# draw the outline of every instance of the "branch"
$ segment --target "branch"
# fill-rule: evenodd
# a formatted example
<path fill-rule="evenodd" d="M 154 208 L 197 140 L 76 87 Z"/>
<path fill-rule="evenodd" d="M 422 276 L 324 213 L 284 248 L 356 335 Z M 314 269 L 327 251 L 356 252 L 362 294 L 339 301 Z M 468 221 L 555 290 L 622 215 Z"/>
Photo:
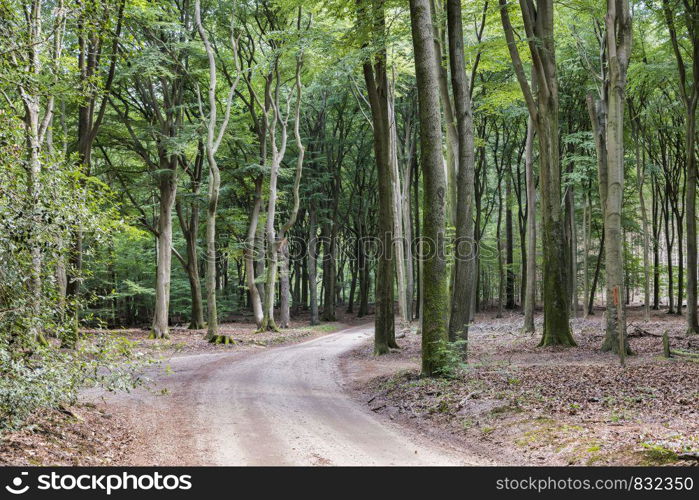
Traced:
<path fill-rule="evenodd" d="M 538 116 L 537 107 L 532 94 L 531 89 L 526 77 L 518 49 L 514 37 L 514 33 L 507 9 L 507 0 L 499 0 L 502 23 L 508 47 L 516 76 L 521 88 L 530 115 L 536 124 Z"/>

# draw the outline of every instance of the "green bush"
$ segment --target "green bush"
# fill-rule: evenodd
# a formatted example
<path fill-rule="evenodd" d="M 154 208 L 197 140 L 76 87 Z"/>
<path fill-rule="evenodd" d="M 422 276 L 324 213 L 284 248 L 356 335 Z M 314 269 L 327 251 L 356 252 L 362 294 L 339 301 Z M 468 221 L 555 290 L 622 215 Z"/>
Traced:
<path fill-rule="evenodd" d="M 13 356 L 11 351 L 4 346 L 0 347 L 0 430 L 14 429 L 22 425 L 30 415 L 40 408 L 56 408 L 63 405 L 76 403 L 81 388 L 90 387 L 100 387 L 108 391 L 123 390 L 127 391 L 144 383 L 146 379 L 142 377 L 143 368 L 152 361 L 148 358 L 132 351 L 130 342 L 126 339 L 100 335 L 80 343 L 80 348 L 73 350 L 58 349 L 54 347 L 37 348 L 31 356 Z"/>
<path fill-rule="evenodd" d="M 442 341 L 436 342 L 435 355 L 441 360 L 439 364 L 440 368 L 437 373 L 440 377 L 449 378 L 455 378 L 461 374 L 466 366 L 464 362 L 464 355 L 466 351 L 467 341 L 463 340 L 459 340 L 454 342 Z"/>

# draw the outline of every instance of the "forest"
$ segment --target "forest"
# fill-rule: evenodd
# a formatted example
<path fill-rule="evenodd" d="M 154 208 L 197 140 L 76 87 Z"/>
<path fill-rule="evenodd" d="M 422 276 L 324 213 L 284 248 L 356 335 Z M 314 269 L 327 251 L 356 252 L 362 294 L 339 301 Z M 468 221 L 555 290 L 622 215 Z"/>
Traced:
<path fill-rule="evenodd" d="M 326 418 L 363 406 L 376 421 L 396 420 L 414 435 L 419 424 L 480 457 L 475 443 L 496 437 L 520 453 L 517 464 L 643 464 L 696 463 L 699 458 L 699 322 L 697 317 L 697 107 L 699 102 L 699 0 L 0 0 L 0 464 L 35 463 L 25 453 L 43 447 L 40 435 L 30 429 L 77 422 L 115 440 L 110 445 L 91 442 L 91 452 L 44 457 L 44 463 L 96 463 L 102 445 L 116 447 L 118 429 L 133 425 L 133 416 L 200 408 L 181 393 L 212 398 L 207 404 L 222 418 L 240 411 L 218 393 L 236 386 L 236 394 L 252 395 L 256 385 L 273 383 L 291 399 L 291 374 L 315 370 L 317 379 L 354 375 L 343 409 Z M 173 464 L 298 464 L 270 443 L 233 444 L 216 459 L 184 454 Z M 113 463 L 151 464 L 123 441 Z M 134 402 L 128 394 L 154 384 L 171 397 Z M 476 462 L 426 449 L 427 464 Z M 322 451 L 312 464 L 353 464 L 349 457 Z M 224 448 L 235 440 L 233 429 L 208 437 Z M 273 399 L 256 418 L 270 418 L 283 404 Z M 369 449 L 370 463 L 403 463 Z M 157 446 L 144 441 L 156 430 L 140 427 L 140 451 Z M 375 432 L 357 413 L 357 434 Z M 86 394 L 101 394 L 99 403 L 85 403 Z M 252 448 L 272 450 L 263 461 Z M 199 378 L 184 378 L 186 370 L 198 370 Z"/>

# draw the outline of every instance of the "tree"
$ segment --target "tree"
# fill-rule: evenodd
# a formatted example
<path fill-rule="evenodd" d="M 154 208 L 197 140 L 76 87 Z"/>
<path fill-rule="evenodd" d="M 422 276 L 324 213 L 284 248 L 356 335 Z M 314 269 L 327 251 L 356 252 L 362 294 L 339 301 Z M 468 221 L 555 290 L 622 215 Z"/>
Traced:
<path fill-rule="evenodd" d="M 621 339 L 625 334 L 624 280 L 622 218 L 624 167 L 623 121 L 624 111 L 625 96 L 626 78 L 631 48 L 631 20 L 627 3 L 610 0 L 607 6 L 607 13 L 604 28 L 598 27 L 596 31 L 600 45 L 600 61 L 601 69 L 598 77 L 601 83 L 597 100 L 588 95 L 587 102 L 597 154 L 600 200 L 603 216 L 605 270 L 606 274 L 606 334 L 602 349 L 607 351 L 611 350 L 623 357 L 628 351 L 628 345 L 620 352 Z"/>
<path fill-rule="evenodd" d="M 115 76 L 119 52 L 118 47 L 122 32 L 125 0 L 100 2 L 92 1 L 81 3 L 78 13 L 78 66 L 80 82 L 83 87 L 82 98 L 78 107 L 77 140 L 78 160 L 86 177 L 91 175 L 92 152 L 96 138 L 105 116 L 109 95 Z M 65 294 L 75 302 L 79 293 L 82 280 L 81 274 L 83 262 L 83 231 L 78 228 L 72 239 L 70 257 L 70 279 L 66 273 L 67 269 L 62 261 L 58 267 L 59 281 L 66 281 Z M 109 62 L 105 70 L 100 64 L 105 45 L 110 45 Z M 77 337 L 78 311 L 73 309 L 74 325 L 74 337 Z M 109 29 L 111 21 L 115 26 L 113 32 Z"/>
<path fill-rule="evenodd" d="M 210 342 L 222 343 L 228 343 L 230 339 L 226 336 L 220 336 L 218 330 L 218 317 L 216 299 L 216 223 L 220 184 L 220 172 L 216 158 L 216 154 L 220 146 L 227 128 L 230 117 L 232 104 L 241 73 L 237 54 L 238 40 L 235 35 L 233 23 L 234 15 L 231 15 L 230 39 L 233 53 L 232 57 L 236 64 L 236 76 L 231 84 L 225 104 L 224 116 L 221 125 L 217 124 L 217 72 L 215 54 L 206 31 L 202 24 L 200 0 L 195 0 L 195 22 L 197 30 L 204 46 L 208 61 L 209 73 L 208 100 L 209 108 L 207 121 L 201 108 L 202 120 L 206 120 L 206 128 L 207 132 L 205 147 L 206 156 L 209 167 L 208 201 L 207 212 L 206 235 L 206 280 L 208 317 L 207 328 L 207 337 Z"/>
<path fill-rule="evenodd" d="M 470 84 L 465 70 L 461 2 L 457 0 L 447 0 L 447 17 L 451 76 L 458 137 L 458 160 L 456 214 L 456 254 L 449 326 L 449 337 L 451 341 L 458 339 L 468 341 L 468 325 L 470 321 L 471 305 L 475 288 L 475 262 L 477 249 L 475 243 L 473 214 L 475 163 L 473 121 Z M 484 25 L 482 20 L 481 31 Z"/>
<path fill-rule="evenodd" d="M 607 288 L 607 333 L 602 349 L 619 353 L 623 365 L 628 348 L 625 330 L 623 237 L 621 224 L 623 200 L 624 174 L 624 136 L 623 129 L 626 80 L 631 48 L 632 27 L 628 0 L 608 0 L 606 22 L 606 42 L 608 70 L 607 93 L 609 104 L 606 130 L 607 166 L 606 172 L 600 171 L 600 184 L 603 201 L 605 237 L 605 264 Z"/>
<path fill-rule="evenodd" d="M 287 234 L 296 222 L 300 205 L 300 196 L 299 192 L 305 154 L 305 150 L 300 133 L 301 105 L 303 90 L 301 79 L 301 71 L 303 63 L 303 49 L 300 48 L 296 58 L 297 59 L 295 77 L 295 96 L 296 102 L 294 110 L 294 135 L 297 151 L 296 168 L 292 190 L 293 194 L 293 204 L 288 219 L 280 228 L 277 246 L 281 255 L 280 284 L 280 326 L 287 329 L 290 325 L 289 290 L 289 252 Z M 301 33 L 301 7 L 299 11 L 297 22 L 297 31 Z M 310 27 L 310 17 L 306 30 Z"/>
<path fill-rule="evenodd" d="M 439 111 L 438 76 L 433 42 L 434 37 L 429 0 L 410 0 L 410 11 L 418 95 L 420 127 L 420 155 L 424 189 L 423 234 L 421 258 L 423 269 L 422 287 L 423 293 L 421 313 L 422 345 L 422 372 L 424 376 L 437 376 L 444 373 L 445 361 L 442 350 L 448 338 L 447 312 L 448 308 L 448 287 L 445 250 L 446 212 L 446 179 L 442 162 L 442 135 Z"/>
<path fill-rule="evenodd" d="M 385 6 L 383 0 L 372 0 L 369 5 L 360 4 L 358 8 L 358 25 L 365 40 L 364 45 L 367 55 L 363 62 L 363 70 L 371 112 L 374 138 L 374 155 L 377 168 L 378 186 L 378 205 L 380 216 L 378 220 L 378 236 L 380 244 L 377 262 L 377 271 L 375 283 L 376 297 L 376 311 L 374 353 L 378 355 L 387 353 L 389 348 L 396 347 L 393 305 L 394 298 L 393 289 L 394 266 L 393 259 L 393 220 L 394 216 L 393 197 L 393 189 L 391 184 L 390 127 L 388 112 L 388 82 L 386 66 L 385 27 Z"/>
<path fill-rule="evenodd" d="M 527 244 L 526 277 L 527 275 L 524 308 L 524 321 L 523 332 L 535 332 L 534 319 L 534 314 L 536 301 L 536 189 L 534 175 L 534 160 L 533 156 L 534 126 L 532 119 L 528 116 L 527 125 L 527 133 L 525 141 L 525 168 L 527 199 L 527 232 L 526 236 Z"/>
<path fill-rule="evenodd" d="M 140 211 L 142 223 L 157 239 L 155 290 L 155 301 L 152 324 L 152 338 L 166 338 L 169 334 L 169 321 L 172 253 L 176 251 L 173 246 L 173 226 L 172 221 L 178 185 L 178 173 L 181 160 L 180 149 L 185 127 L 185 96 L 189 61 L 187 55 L 185 42 L 189 41 L 192 20 L 191 14 L 186 5 L 157 4 L 152 7 L 153 11 L 145 10 L 139 13 L 130 27 L 136 41 L 132 49 L 140 54 L 133 58 L 127 53 L 122 53 L 122 59 L 128 58 L 128 65 L 123 68 L 109 98 L 111 106 L 126 130 L 124 135 L 119 140 L 138 156 L 148 168 L 157 186 L 158 198 L 158 213 L 155 224 L 149 224 L 144 209 L 137 203 L 133 203 Z M 162 16 L 164 22 L 153 26 L 149 21 L 151 14 Z M 153 127 L 145 127 L 145 123 L 152 123 Z"/>
<path fill-rule="evenodd" d="M 9 16 L 2 36 L 8 40 L 9 67 L 13 70 L 11 80 L 24 112 L 23 125 L 26 154 L 26 194 L 24 210 L 26 218 L 34 223 L 29 229 L 27 240 L 31 257 L 28 280 L 28 291 L 30 303 L 29 335 L 41 345 L 47 345 L 40 323 L 42 297 L 44 293 L 43 273 L 44 253 L 41 237 L 38 233 L 42 219 L 46 217 L 45 208 L 42 204 L 43 192 L 43 165 L 52 148 L 51 137 L 56 102 L 55 95 L 47 90 L 45 86 L 58 83 L 59 72 L 58 63 L 64 47 L 63 39 L 66 27 L 66 9 L 62 0 L 57 3 L 51 32 L 44 31 L 45 5 L 41 0 L 33 0 L 22 3 L 22 16 Z M 18 110 L 8 96 L 4 95 L 14 112 Z M 20 33 L 10 33 L 9 25 L 20 29 Z M 17 17 L 23 20 L 15 24 Z"/>
<path fill-rule="evenodd" d="M 684 58 L 682 54 L 686 49 L 682 46 L 677 33 L 674 7 L 676 3 L 669 0 L 662 0 L 662 7 L 678 69 L 680 97 L 685 108 L 685 154 L 687 182 L 685 198 L 686 210 L 687 256 L 687 327 L 689 333 L 699 333 L 699 324 L 697 318 L 697 246 L 696 223 L 696 196 L 697 170 L 695 146 L 696 142 L 696 113 L 699 95 L 699 0 L 685 1 L 681 4 L 684 8 L 682 15 L 687 31 L 691 47 L 686 51 L 692 54 L 692 76 L 690 80 L 687 76 Z M 682 302 L 680 296 L 679 309 L 681 313 Z"/>
<path fill-rule="evenodd" d="M 523 94 L 539 140 L 542 225 L 544 328 L 540 346 L 557 345 L 575 346 L 569 324 L 568 270 L 563 226 L 558 129 L 558 84 L 557 80 L 554 35 L 554 13 L 553 0 L 520 0 L 520 8 L 532 61 L 533 85 L 536 90 L 536 99 L 527 80 L 509 15 L 507 0 L 499 0 L 502 24 L 516 76 Z"/>

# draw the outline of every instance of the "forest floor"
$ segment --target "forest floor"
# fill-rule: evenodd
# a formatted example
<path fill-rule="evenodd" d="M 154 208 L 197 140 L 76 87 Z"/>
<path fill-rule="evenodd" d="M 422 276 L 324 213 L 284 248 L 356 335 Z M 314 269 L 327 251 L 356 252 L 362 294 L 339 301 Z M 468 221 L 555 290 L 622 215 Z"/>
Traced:
<path fill-rule="evenodd" d="M 337 322 L 310 328 L 305 317 L 296 318 L 291 328 L 280 333 L 256 333 L 245 316 L 223 324 L 220 329 L 236 342 L 228 345 L 211 345 L 204 340 L 204 332 L 174 328 L 169 339 L 148 341 L 148 330 L 126 329 L 109 332 L 132 340 L 134 349 L 160 361 L 147 370 L 152 383 L 129 394 L 88 390 L 78 406 L 38 412 L 24 429 L 0 436 L 0 465 L 154 465 L 273 464 L 288 465 L 381 464 L 616 465 L 698 463 L 680 460 L 680 455 L 699 451 L 699 363 L 662 357 L 662 332 L 668 331 L 673 349 L 699 350 L 699 336 L 685 337 L 683 318 L 655 311 L 650 322 L 643 321 L 639 310 L 628 310 L 630 342 L 633 353 L 622 370 L 616 356 L 601 352 L 603 310 L 588 318 L 572 320 L 577 348 L 537 348 L 539 334 L 521 334 L 522 314 L 509 311 L 503 319 L 491 313 L 480 314 L 470 331 L 469 366 L 451 380 L 419 379 L 420 339 L 413 326 L 402 331 L 398 341 L 402 348 L 378 359 L 372 355 L 372 319 L 340 315 Z"/>
<path fill-rule="evenodd" d="M 35 414 L 25 426 L 17 431 L 5 432 L 0 435 L 0 465 L 113 465 L 126 463 L 135 443 L 140 438 L 133 430 L 132 414 L 105 402 L 104 395 L 85 398 L 76 405 L 59 409 L 46 409 Z M 168 377 L 172 363 L 178 359 L 193 356 L 227 354 L 235 355 L 262 351 L 268 348 L 296 343 L 331 333 L 350 324 L 361 322 L 352 316 L 346 316 L 338 309 L 338 321 L 309 327 L 307 317 L 301 316 L 292 321 L 291 328 L 276 332 L 256 333 L 249 316 L 235 316 L 220 325 L 220 333 L 229 336 L 234 342 L 226 345 L 212 344 L 205 340 L 205 330 L 190 330 L 180 327 L 171 328 L 169 339 L 148 340 L 149 329 L 127 328 L 100 331 L 131 340 L 133 350 L 146 355 L 155 362 L 149 371 L 146 386 L 133 392 L 144 393 L 155 398 L 166 395 L 167 391 L 154 382 Z M 86 341 L 98 330 L 86 330 L 82 333 Z M 141 415 L 142 418 L 156 422 L 159 415 Z M 100 391 L 89 390 L 88 395 L 100 394 Z"/>
<path fill-rule="evenodd" d="M 378 359 L 372 355 L 372 345 L 368 343 L 346 355 L 343 365 L 355 397 L 373 412 L 436 440 L 457 443 L 479 456 L 492 459 L 503 465 L 629 465 L 696 464 L 696 459 L 682 460 L 683 454 L 696 455 L 699 443 L 699 364 L 678 358 L 662 358 L 662 333 L 668 331 L 672 349 L 699 350 L 699 336 L 685 336 L 684 318 L 654 310 L 650 323 L 643 321 L 641 311 L 629 308 L 628 319 L 629 342 L 634 355 L 628 358 L 626 368 L 622 370 L 617 356 L 599 351 L 603 336 L 603 310 L 594 316 L 572 320 L 577 348 L 538 348 L 542 317 L 537 317 L 537 334 L 522 334 L 523 315 L 511 311 L 496 319 L 494 313 L 479 314 L 469 333 L 469 365 L 452 380 L 432 380 L 419 378 L 420 340 L 413 327 L 404 329 L 405 337 L 399 340 L 400 349 Z"/>

